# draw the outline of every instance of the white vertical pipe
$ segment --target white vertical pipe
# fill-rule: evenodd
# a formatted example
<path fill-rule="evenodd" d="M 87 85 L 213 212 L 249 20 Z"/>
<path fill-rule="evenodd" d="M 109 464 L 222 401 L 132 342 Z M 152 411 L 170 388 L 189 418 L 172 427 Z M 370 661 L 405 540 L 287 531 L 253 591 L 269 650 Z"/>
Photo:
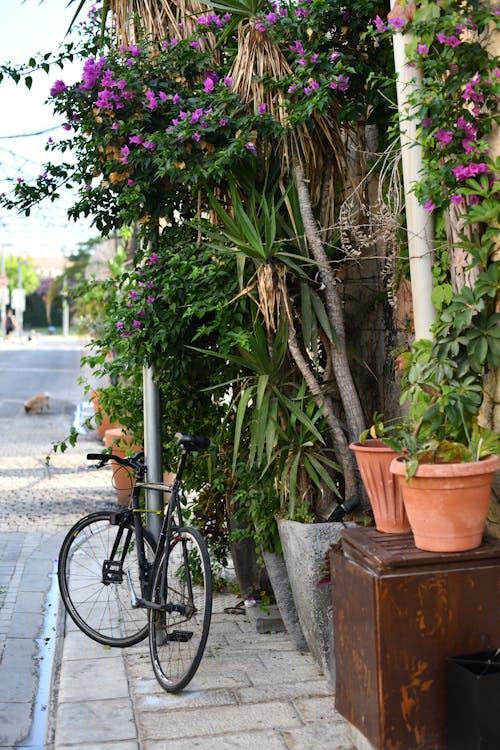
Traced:
<path fill-rule="evenodd" d="M 154 371 L 152 367 L 143 367 L 143 399 L 145 458 L 148 469 L 147 476 L 149 482 L 161 482 L 163 477 L 162 460 L 161 415 L 159 387 L 154 379 Z M 163 492 L 156 490 L 146 490 L 146 509 L 152 511 L 163 511 Z M 147 513 L 147 527 L 157 541 L 161 528 L 162 516 L 156 513 Z"/>
<path fill-rule="evenodd" d="M 418 69 L 408 67 L 405 49 L 405 45 L 411 41 L 411 34 L 396 31 L 393 36 L 394 57 L 397 80 L 397 94 L 400 124 L 400 133 L 407 227 L 412 295 L 414 316 L 415 338 L 433 338 L 430 330 L 436 316 L 431 300 L 433 284 L 432 270 L 433 258 L 433 227 L 432 214 L 418 202 L 412 190 L 415 182 L 420 178 L 423 166 L 422 149 L 417 137 L 417 118 L 413 116 L 408 99 L 419 87 L 420 77 Z"/>

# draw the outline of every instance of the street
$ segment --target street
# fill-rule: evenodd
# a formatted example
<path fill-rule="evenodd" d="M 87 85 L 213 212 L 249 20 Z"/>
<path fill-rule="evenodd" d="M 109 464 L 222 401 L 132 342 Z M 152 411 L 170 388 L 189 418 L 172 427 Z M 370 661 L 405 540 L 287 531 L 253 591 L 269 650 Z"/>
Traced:
<path fill-rule="evenodd" d="M 8 342 L 0 345 L 0 429 L 4 433 L 3 420 L 15 417 L 21 410 L 25 400 L 35 395 L 49 392 L 53 405 L 52 410 L 68 409 L 73 411 L 76 403 L 83 400 L 83 388 L 78 382 L 82 344 L 78 342 L 53 342 L 50 338 L 41 342 L 34 340 L 20 344 Z"/>
<path fill-rule="evenodd" d="M 52 454 L 49 470 L 45 464 L 53 443 L 65 439 L 73 421 L 76 405 L 85 398 L 83 387 L 79 382 L 82 341 L 55 339 L 47 337 L 19 342 L 0 342 L 0 748 L 43 748 L 45 735 L 53 713 L 49 704 L 50 680 L 53 665 L 57 665 L 59 639 L 55 637 L 54 619 L 58 608 L 57 586 L 55 575 L 58 551 L 64 535 L 77 518 L 115 500 L 110 471 L 90 469 L 85 459 L 86 452 L 101 450 L 94 431 L 81 434 L 76 447 Z M 23 405 L 26 399 L 43 392 L 50 393 L 51 412 L 42 414 L 26 414 Z"/>

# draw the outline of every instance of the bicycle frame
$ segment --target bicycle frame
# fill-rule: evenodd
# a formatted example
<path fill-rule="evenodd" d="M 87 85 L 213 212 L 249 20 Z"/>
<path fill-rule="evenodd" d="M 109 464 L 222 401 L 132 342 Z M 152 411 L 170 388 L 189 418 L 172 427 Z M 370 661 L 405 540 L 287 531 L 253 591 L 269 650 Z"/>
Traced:
<path fill-rule="evenodd" d="M 143 470 L 138 472 L 140 480 L 136 482 L 132 495 L 132 508 L 133 520 L 138 548 L 137 552 L 141 574 L 141 597 L 137 596 L 129 579 L 133 608 L 140 607 L 158 609 L 162 607 L 150 600 L 151 596 L 149 574 L 165 549 L 162 564 L 161 591 L 166 591 L 166 571 L 170 544 L 175 531 L 183 526 L 182 511 L 180 501 L 180 490 L 182 477 L 186 463 L 188 451 L 183 448 L 180 456 L 174 481 L 172 486 L 160 483 L 150 483 L 142 481 L 142 477 L 146 472 L 147 468 L 144 464 Z M 165 508 L 154 561 L 152 565 L 147 561 L 145 553 L 143 529 L 140 516 L 141 512 L 139 500 L 141 489 L 150 489 L 167 491 L 171 489 L 171 497 Z M 189 595 L 192 601 L 192 585 L 190 580 L 187 581 Z M 182 550 L 187 571 L 188 570 L 186 549 Z"/>

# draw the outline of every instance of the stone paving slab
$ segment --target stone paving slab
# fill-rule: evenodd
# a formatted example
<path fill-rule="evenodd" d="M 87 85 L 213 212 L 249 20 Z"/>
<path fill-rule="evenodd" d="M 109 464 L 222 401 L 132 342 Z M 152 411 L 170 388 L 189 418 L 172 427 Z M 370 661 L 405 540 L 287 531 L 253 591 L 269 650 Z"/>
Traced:
<path fill-rule="evenodd" d="M 60 654 L 53 673 L 52 696 L 47 709 L 51 719 L 45 743 L 27 744 L 41 657 L 46 658 L 40 640 L 40 623 L 48 607 L 44 597 L 52 582 L 60 543 L 70 526 L 81 516 L 100 507 L 117 507 L 109 468 L 98 471 L 88 467 L 84 454 L 102 449 L 94 433 L 81 435 L 76 448 L 52 455 L 48 472 L 44 461 L 52 442 L 66 438 L 72 416 L 64 410 L 37 418 L 25 418 L 21 403 L 9 406 L 8 417 L 0 418 L 0 661 L 0 725 L 0 747 L 22 750 L 166 750 L 324 750 L 353 750 L 352 729 L 335 710 L 332 689 L 310 655 L 297 652 L 285 633 L 258 633 L 246 615 L 225 614 L 224 609 L 235 604 L 234 595 L 215 595 L 214 614 L 206 654 L 191 684 L 180 694 L 167 694 L 154 679 L 146 641 L 127 650 L 108 649 L 84 636 L 62 612 L 52 639 L 55 651 Z"/>

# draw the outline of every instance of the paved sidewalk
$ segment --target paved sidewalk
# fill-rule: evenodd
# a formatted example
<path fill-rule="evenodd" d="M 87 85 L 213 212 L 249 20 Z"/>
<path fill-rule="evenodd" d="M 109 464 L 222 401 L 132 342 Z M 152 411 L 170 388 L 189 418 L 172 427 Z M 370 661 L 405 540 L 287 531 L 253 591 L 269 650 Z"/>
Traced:
<path fill-rule="evenodd" d="M 198 671 L 189 686 L 179 694 L 167 694 L 157 683 L 150 665 L 147 641 L 125 651 L 106 648 L 90 640 L 67 619 L 60 675 L 54 733 L 54 750 L 165 750 L 187 750 L 193 748 L 210 750 L 353 750 L 350 727 L 335 710 L 332 690 L 309 654 L 301 654 L 294 650 L 287 634 L 258 634 L 246 616 L 225 614 L 224 608 L 235 604 L 235 596 L 217 594 L 214 600 L 214 612 L 207 649 Z"/>
<path fill-rule="evenodd" d="M 235 595 L 216 595 L 208 646 L 196 676 L 185 691 L 174 696 L 163 691 L 157 683 L 150 664 L 147 641 L 127 650 L 110 649 L 95 643 L 78 630 L 62 611 L 54 579 L 57 554 L 65 532 L 78 517 L 115 501 L 110 469 L 90 470 L 84 455 L 102 448 L 94 434 L 83 435 L 76 447 L 53 457 L 49 474 L 44 464 L 49 442 L 66 436 L 73 417 L 68 412 L 28 418 L 18 412 L 0 422 L 0 748 L 42 750 L 192 750 L 350 750 L 367 747 L 335 710 L 332 689 L 310 655 L 296 652 L 286 634 L 259 634 L 245 615 L 225 614 L 224 609 L 238 601 Z M 52 694 L 42 692 L 52 673 Z"/>

